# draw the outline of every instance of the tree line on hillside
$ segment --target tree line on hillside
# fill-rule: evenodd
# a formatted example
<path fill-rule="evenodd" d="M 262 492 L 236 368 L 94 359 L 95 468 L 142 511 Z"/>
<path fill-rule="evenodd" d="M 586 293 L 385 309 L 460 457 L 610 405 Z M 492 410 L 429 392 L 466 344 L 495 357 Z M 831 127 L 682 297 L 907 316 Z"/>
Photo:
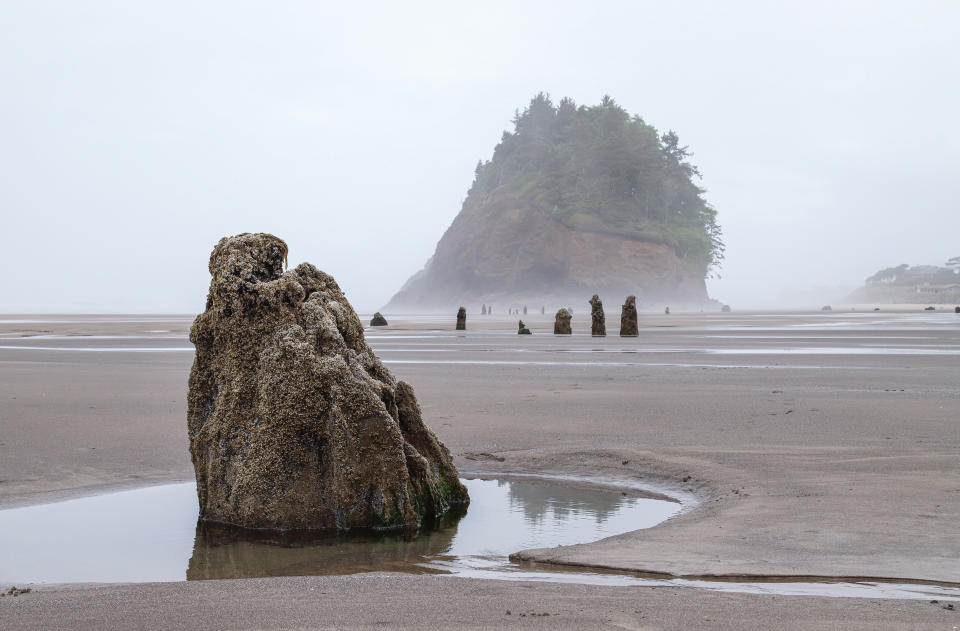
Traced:
<path fill-rule="evenodd" d="M 960 282 L 960 256 L 949 259 L 944 266 L 925 265 L 911 266 L 904 264 L 883 269 L 866 279 L 865 285 L 907 285 L 927 283 L 932 284 L 944 284 Z"/>
<path fill-rule="evenodd" d="M 614 234 L 670 246 L 685 263 L 702 269 L 705 276 L 718 267 L 724 256 L 725 247 L 714 209 L 702 198 L 705 191 L 693 182 L 701 173 L 688 159 L 692 155 L 673 130 L 661 134 L 637 115 L 631 115 L 607 95 L 598 106 L 579 106 L 569 97 L 554 105 L 549 95 L 540 92 L 513 119 L 514 130 L 505 132 L 491 159 L 477 164 L 476 176 L 467 198 L 501 193 L 509 194 L 546 210 L 555 219 L 576 230 Z"/>

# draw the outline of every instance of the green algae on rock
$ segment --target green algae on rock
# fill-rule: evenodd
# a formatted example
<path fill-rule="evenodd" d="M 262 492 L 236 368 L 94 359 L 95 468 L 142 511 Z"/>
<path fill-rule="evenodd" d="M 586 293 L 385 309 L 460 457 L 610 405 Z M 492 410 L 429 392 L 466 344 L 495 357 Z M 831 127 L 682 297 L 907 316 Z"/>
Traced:
<path fill-rule="evenodd" d="M 197 349 L 189 380 L 188 427 L 191 456 L 195 469 L 201 519 L 258 529 L 297 530 L 368 528 L 417 528 L 423 519 L 439 517 L 453 505 L 469 502 L 466 489 L 460 482 L 448 450 L 425 425 L 411 386 L 394 378 L 365 342 L 362 323 L 334 279 L 306 262 L 284 273 L 287 245 L 273 234 L 243 234 L 222 239 L 211 253 L 209 268 L 212 278 L 205 310 L 194 322 L 189 336 Z"/>

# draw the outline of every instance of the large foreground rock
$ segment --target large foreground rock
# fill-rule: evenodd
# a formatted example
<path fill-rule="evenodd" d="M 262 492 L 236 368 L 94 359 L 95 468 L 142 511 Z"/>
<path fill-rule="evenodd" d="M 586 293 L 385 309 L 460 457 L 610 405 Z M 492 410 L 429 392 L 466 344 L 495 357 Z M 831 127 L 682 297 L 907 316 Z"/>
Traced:
<path fill-rule="evenodd" d="M 209 268 L 212 278 L 205 311 L 196 318 L 189 335 L 197 350 L 189 381 L 188 430 L 202 519 L 253 528 L 282 529 L 412 528 L 468 499 L 447 450 L 424 424 L 412 387 L 394 378 L 365 343 L 362 323 L 333 278 L 305 262 L 292 271 L 283 271 L 288 246 L 279 238 L 266 234 L 243 234 L 221 240 L 211 254 Z"/>

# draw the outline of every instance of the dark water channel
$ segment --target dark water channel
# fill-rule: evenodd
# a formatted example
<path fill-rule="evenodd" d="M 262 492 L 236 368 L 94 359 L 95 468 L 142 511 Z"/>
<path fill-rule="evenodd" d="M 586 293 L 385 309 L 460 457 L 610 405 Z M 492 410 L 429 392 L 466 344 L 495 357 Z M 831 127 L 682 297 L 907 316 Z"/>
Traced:
<path fill-rule="evenodd" d="M 611 490 L 571 485 L 535 478 L 502 480 L 464 480 L 472 499 L 468 509 L 448 516 L 413 537 L 395 534 L 348 533 L 324 538 L 254 534 L 216 525 L 197 524 L 198 508 L 194 483 L 164 485 L 0 511 L 0 583 L 141 582 L 359 573 L 381 571 L 440 574 L 512 580 L 584 583 L 617 586 L 684 586 L 726 591 L 803 595 L 854 596 L 881 598 L 934 598 L 960 600 L 960 589 L 931 585 L 810 582 L 734 582 L 647 578 L 631 574 L 567 570 L 554 566 L 519 565 L 509 561 L 508 555 L 519 550 L 590 542 L 624 532 L 651 527 L 680 512 L 680 503 L 634 496 Z"/>

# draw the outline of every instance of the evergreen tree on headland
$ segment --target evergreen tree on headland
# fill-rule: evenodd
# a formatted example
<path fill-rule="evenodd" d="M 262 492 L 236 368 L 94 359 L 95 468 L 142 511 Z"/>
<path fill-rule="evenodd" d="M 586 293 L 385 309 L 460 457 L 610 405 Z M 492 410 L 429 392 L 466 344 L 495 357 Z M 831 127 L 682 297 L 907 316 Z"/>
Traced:
<path fill-rule="evenodd" d="M 490 161 L 478 163 L 470 195 L 484 196 L 502 190 L 548 210 L 554 219 L 576 230 L 612 234 L 670 246 L 683 262 L 707 275 L 718 267 L 724 256 L 724 246 L 715 211 L 703 198 L 704 190 L 693 182 L 701 173 L 689 160 L 692 155 L 673 130 L 661 134 L 637 115 L 631 115 L 606 94 L 596 106 L 577 106 L 572 99 L 564 98 L 556 106 L 547 94 L 539 93 L 513 118 L 514 132 L 505 132 Z"/>

